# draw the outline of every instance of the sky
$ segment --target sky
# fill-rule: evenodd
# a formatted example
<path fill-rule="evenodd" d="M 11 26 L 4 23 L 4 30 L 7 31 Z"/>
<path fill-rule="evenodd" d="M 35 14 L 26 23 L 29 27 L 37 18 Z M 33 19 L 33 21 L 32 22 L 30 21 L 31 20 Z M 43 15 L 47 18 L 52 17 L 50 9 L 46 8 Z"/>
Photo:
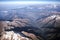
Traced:
<path fill-rule="evenodd" d="M 60 0 L 0 0 L 1 1 L 58 1 L 59 3 Z"/>
<path fill-rule="evenodd" d="M 42 4 L 47 3 L 60 3 L 60 0 L 0 0 L 0 5 L 5 4 L 34 4 L 39 3 L 37 4 L 42 3 L 44 3 Z"/>
<path fill-rule="evenodd" d="M 47 3 L 60 3 L 60 0 L 0 0 L 0 5 L 5 4 L 34 4 L 39 3 L 37 4 L 42 3 L 44 3 L 42 4 Z"/>

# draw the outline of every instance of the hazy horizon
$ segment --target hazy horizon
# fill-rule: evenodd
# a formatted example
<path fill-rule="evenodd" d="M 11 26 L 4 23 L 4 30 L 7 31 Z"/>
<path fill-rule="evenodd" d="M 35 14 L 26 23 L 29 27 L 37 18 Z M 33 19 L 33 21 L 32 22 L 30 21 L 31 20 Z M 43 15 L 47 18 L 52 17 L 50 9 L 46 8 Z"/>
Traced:
<path fill-rule="evenodd" d="M 0 0 L 1 1 L 58 1 L 59 3 L 60 0 Z"/>
<path fill-rule="evenodd" d="M 1 2 L 0 0 L 0 5 L 3 4 L 1 5 L 6 4 L 58 4 L 56 3 L 60 4 L 59 2 L 55 2 L 49 1 L 51 2 L 47 1 L 5 1 Z"/>

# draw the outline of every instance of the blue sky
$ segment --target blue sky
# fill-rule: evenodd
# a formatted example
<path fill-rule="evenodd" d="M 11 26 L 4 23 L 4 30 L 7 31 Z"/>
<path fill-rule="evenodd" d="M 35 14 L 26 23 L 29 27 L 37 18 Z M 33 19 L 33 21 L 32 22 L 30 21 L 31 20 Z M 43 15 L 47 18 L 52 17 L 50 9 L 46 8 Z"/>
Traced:
<path fill-rule="evenodd" d="M 1 1 L 60 1 L 60 0 L 0 0 Z"/>

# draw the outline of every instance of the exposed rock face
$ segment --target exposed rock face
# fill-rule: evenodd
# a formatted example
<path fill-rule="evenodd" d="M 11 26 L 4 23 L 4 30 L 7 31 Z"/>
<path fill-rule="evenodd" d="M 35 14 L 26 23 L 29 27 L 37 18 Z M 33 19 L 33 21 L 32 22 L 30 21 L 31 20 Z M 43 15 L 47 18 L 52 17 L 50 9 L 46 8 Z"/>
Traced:
<path fill-rule="evenodd" d="M 27 19 L 15 18 L 17 19 L 13 19 L 10 23 L 10 21 L 3 21 L 3 24 L 4 28 L 9 29 L 16 27 L 23 27 L 28 26 L 29 22 L 29 20 Z"/>
<path fill-rule="evenodd" d="M 2 35 L 3 37 L 4 32 L 4 28 L 3 21 L 0 21 L 0 40 L 1 40 Z"/>
<path fill-rule="evenodd" d="M 22 31 L 18 31 L 24 35 L 28 37 L 23 37 L 23 36 L 21 36 L 21 34 L 19 34 L 18 32 L 17 33 L 15 33 L 16 31 L 15 32 L 12 32 L 13 30 L 12 31 L 6 31 L 5 34 L 2 35 L 1 40 L 40 40 L 37 38 L 35 34 L 32 33 L 24 32 L 24 31 L 22 32 Z M 11 27 L 19 27 L 19 28 L 24 27 L 23 29 L 20 30 L 23 30 L 25 27 L 28 26 L 28 19 L 15 19 L 11 23 L 10 21 L 2 21 L 3 23 L 1 26 L 3 26 L 2 30 L 3 28 L 6 29 L 7 28 L 7 29 L 11 29 Z M 14 28 L 13 28 L 14 29 Z M 16 29 L 17 30 L 17 29 Z"/>
<path fill-rule="evenodd" d="M 8 23 L 9 26 L 21 27 L 27 26 L 27 25 L 29 21 L 28 19 L 14 19 L 13 21 Z"/>
<path fill-rule="evenodd" d="M 60 36 L 59 37 L 57 36 L 60 35 L 60 32 L 59 33 L 60 27 L 60 15 L 53 15 L 48 17 L 47 17 L 41 20 L 40 20 L 37 22 L 40 27 L 40 29 L 41 29 L 44 36 L 45 36 L 46 40 L 57 40 L 57 38 L 59 38 Z"/>
<path fill-rule="evenodd" d="M 1 40 L 39 40 L 34 34 L 22 31 L 23 34 L 29 37 L 25 37 L 21 36 L 21 34 L 13 32 L 14 31 L 10 31 L 9 32 L 5 32 L 5 34 L 3 34 L 2 38 L 1 36 Z"/>
<path fill-rule="evenodd" d="M 35 34 L 29 33 L 22 31 L 23 34 L 29 37 L 33 40 L 40 40 L 36 37 L 38 36 L 33 35 Z"/>
<path fill-rule="evenodd" d="M 17 33 L 12 32 L 14 31 L 8 31 L 10 32 L 6 32 L 3 36 L 1 40 L 32 40 L 26 37 L 24 37 Z"/>
<path fill-rule="evenodd" d="M 14 27 L 19 27 L 19 30 L 22 30 L 18 32 L 22 33 L 24 36 L 21 35 L 21 34 L 19 34 L 19 33 L 12 30 L 12 31 L 6 31 L 6 33 L 5 34 L 4 33 L 2 37 L 1 40 L 55 40 L 60 37 L 60 15 L 52 15 L 52 16 L 48 16 L 48 17 L 44 18 L 37 21 L 37 25 L 38 25 L 39 29 L 41 29 L 41 30 L 36 29 L 34 27 L 30 27 L 28 25 L 29 24 L 29 20 L 28 19 L 15 19 L 12 21 L 10 22 L 10 21 L 3 21 L 2 24 L 0 22 L 1 30 L 0 31 L 2 34 L 3 30 L 2 29 L 6 27 L 11 28 L 13 27 L 13 29 L 15 29 Z M 42 35 L 39 34 L 41 32 L 42 33 Z M 26 32 L 25 32 L 25 29 L 26 29 Z M 36 30 L 38 33 L 36 33 Z M 16 29 L 17 31 L 18 29 Z M 36 34 L 38 34 L 38 36 Z M 27 27 L 27 30 L 26 27 Z M 21 29 L 21 28 L 23 28 Z M 29 31 L 29 30 L 31 30 Z M 3 27 L 2 27 L 3 26 Z M 2 31 L 1 31 L 2 30 Z M 42 32 L 41 31 L 42 31 Z M 36 34 L 35 33 L 36 33 Z M 42 37 L 43 36 L 43 37 Z"/>
<path fill-rule="evenodd" d="M 56 22 L 55 21 L 55 26 L 56 28 L 60 28 L 60 15 L 57 15 Z"/>

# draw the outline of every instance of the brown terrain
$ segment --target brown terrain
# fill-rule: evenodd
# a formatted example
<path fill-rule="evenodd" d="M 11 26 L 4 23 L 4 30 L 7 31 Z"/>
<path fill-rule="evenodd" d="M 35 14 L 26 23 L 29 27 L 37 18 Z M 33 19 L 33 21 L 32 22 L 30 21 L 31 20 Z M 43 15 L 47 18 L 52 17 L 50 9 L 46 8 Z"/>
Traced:
<path fill-rule="evenodd" d="M 0 28 L 1 30 L 0 30 L 0 40 L 14 40 L 14 38 L 12 38 L 13 37 L 17 36 L 17 38 L 16 39 L 18 39 L 18 40 L 40 40 L 40 39 L 43 40 L 41 37 L 37 36 L 34 34 L 33 33 L 28 33 L 28 32 L 23 31 L 21 33 L 23 33 L 24 35 L 28 37 L 19 36 L 20 34 L 17 34 L 13 32 L 8 32 L 6 31 L 6 32 L 4 31 L 4 28 L 10 29 L 11 27 L 13 28 L 13 25 L 14 27 L 23 27 L 27 25 L 29 21 L 28 19 L 19 19 L 18 18 L 13 20 L 12 22 L 8 22 L 8 21 L 0 21 Z M 44 32 L 48 33 L 45 35 L 47 37 L 47 40 L 50 40 L 56 38 L 56 37 L 60 37 L 60 34 L 57 33 L 58 30 L 59 30 L 60 27 L 60 15 L 53 15 L 46 18 L 45 18 L 41 20 L 41 19 L 37 21 L 39 27 L 40 26 L 41 29 Z M 7 39 L 4 36 L 7 36 Z M 4 34 L 2 34 L 3 32 Z M 9 37 L 9 35 L 11 36 Z M 40 24 L 42 24 L 40 25 Z M 39 39 L 39 38 L 41 38 Z M 4 32 L 5 32 L 5 33 Z M 15 35 L 14 34 L 15 34 Z M 3 36 L 3 37 L 2 37 Z M 1 37 L 2 37 L 2 38 Z M 10 38 L 11 37 L 11 38 Z"/>

